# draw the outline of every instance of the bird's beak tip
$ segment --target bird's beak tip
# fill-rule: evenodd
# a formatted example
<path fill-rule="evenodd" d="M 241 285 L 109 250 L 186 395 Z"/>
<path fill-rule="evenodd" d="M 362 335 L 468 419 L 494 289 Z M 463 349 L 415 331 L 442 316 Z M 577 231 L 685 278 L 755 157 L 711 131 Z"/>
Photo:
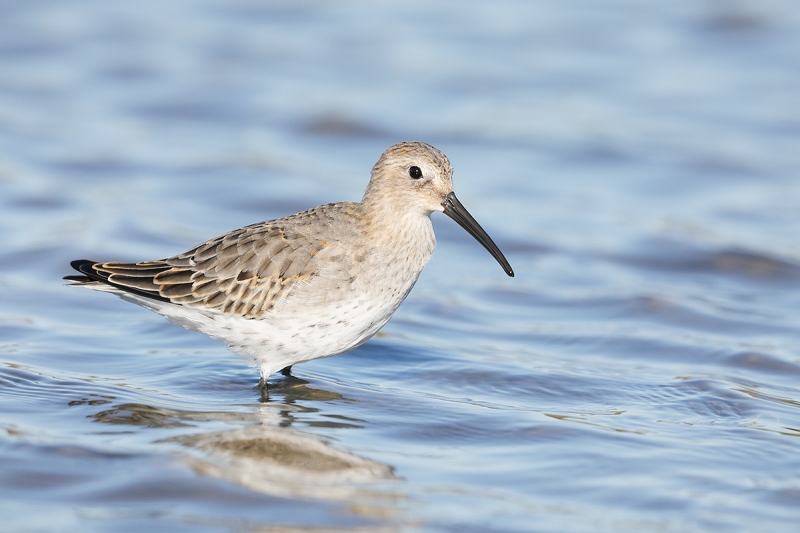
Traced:
<path fill-rule="evenodd" d="M 497 246 L 489 236 L 458 200 L 454 192 L 450 192 L 442 203 L 443 212 L 455 221 L 483 245 L 500 264 L 509 277 L 514 277 L 514 272 L 507 260 Z"/>

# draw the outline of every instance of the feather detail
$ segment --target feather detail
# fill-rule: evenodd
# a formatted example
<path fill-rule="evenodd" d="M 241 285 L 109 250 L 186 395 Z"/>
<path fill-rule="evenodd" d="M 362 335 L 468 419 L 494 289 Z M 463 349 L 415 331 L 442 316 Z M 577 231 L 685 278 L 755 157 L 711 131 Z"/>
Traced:
<path fill-rule="evenodd" d="M 344 207 L 349 210 L 349 204 L 331 204 L 281 219 L 247 226 L 203 243 L 183 253 L 165 259 L 134 263 L 118 262 L 96 263 L 85 260 L 78 269 L 92 281 L 100 281 L 137 294 L 182 305 L 216 310 L 225 314 L 255 319 L 260 318 L 280 301 L 289 297 L 296 282 L 314 277 L 320 265 L 315 256 L 331 243 L 298 230 L 314 217 L 323 222 Z"/>

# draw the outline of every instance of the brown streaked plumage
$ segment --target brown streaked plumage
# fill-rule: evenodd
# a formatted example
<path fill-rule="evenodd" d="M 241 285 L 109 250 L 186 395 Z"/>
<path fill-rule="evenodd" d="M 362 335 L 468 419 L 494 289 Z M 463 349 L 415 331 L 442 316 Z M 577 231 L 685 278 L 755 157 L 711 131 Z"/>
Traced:
<path fill-rule="evenodd" d="M 502 265 L 509 277 L 514 274 L 501 252 L 452 193 L 452 169 L 446 156 L 426 143 L 411 142 L 396 144 L 383 154 L 372 170 L 372 177 L 361 203 L 329 203 L 288 217 L 246 226 L 210 240 L 180 254 L 160 260 L 133 263 L 78 260 L 71 265 L 83 275 L 64 278 L 80 284 L 114 293 L 151 309 L 184 326 L 219 338 L 260 365 L 263 382 L 272 372 L 311 359 L 344 353 L 366 341 L 386 322 L 407 295 L 433 251 L 435 242 L 429 217 L 433 211 L 444 211 L 482 243 Z"/>

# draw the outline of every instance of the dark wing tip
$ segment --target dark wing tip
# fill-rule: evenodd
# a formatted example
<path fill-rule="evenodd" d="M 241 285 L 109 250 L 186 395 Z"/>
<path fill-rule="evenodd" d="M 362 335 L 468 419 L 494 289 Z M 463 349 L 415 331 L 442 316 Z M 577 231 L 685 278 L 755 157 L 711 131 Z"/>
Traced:
<path fill-rule="evenodd" d="M 65 280 L 81 283 L 86 283 L 95 281 L 107 284 L 123 291 L 142 296 L 159 301 L 170 302 L 171 300 L 162 296 L 157 292 L 143 290 L 138 288 L 129 286 L 111 281 L 108 273 L 96 270 L 94 267 L 99 262 L 83 259 L 78 259 L 70 262 L 71 267 L 84 275 L 82 276 L 72 275 L 62 278 Z"/>
<path fill-rule="evenodd" d="M 82 259 L 78 260 L 70 261 L 70 266 L 79 272 L 84 275 L 69 275 L 62 277 L 63 280 L 81 284 L 85 284 L 97 281 L 103 281 L 92 268 L 95 262 L 89 260 Z"/>
<path fill-rule="evenodd" d="M 108 274 L 100 272 L 94 268 L 94 265 L 99 263 L 96 261 L 80 259 L 69 262 L 71 267 L 82 274 L 84 276 L 67 276 L 71 278 L 77 278 L 83 281 L 99 281 L 108 283 Z M 71 279 L 71 281 L 77 281 L 77 279 Z M 79 278 L 87 278 L 85 280 Z"/>
<path fill-rule="evenodd" d="M 70 266 L 76 270 L 80 270 L 81 266 L 84 265 L 92 265 L 96 263 L 97 262 L 89 260 L 83 259 L 77 259 L 79 260 L 74 260 L 70 262 Z"/>
<path fill-rule="evenodd" d="M 95 277 L 98 275 L 96 270 L 94 270 L 93 265 L 97 263 L 96 261 L 87 260 L 85 259 L 78 259 L 70 262 L 70 266 L 77 271 L 87 276 L 91 277 Z"/>
<path fill-rule="evenodd" d="M 93 281 L 88 276 L 74 275 L 68 275 L 62 277 L 63 280 L 68 281 L 79 283 L 88 283 Z"/>

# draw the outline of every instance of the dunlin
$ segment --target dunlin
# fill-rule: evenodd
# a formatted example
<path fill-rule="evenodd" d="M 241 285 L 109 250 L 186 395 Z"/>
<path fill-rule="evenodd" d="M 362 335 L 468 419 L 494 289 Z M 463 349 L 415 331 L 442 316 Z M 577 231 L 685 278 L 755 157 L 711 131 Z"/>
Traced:
<path fill-rule="evenodd" d="M 77 284 L 112 293 L 161 314 L 173 322 L 221 340 L 260 367 L 262 387 L 270 374 L 282 369 L 286 374 L 294 364 L 347 352 L 366 342 L 386 323 L 406 297 L 435 249 L 435 237 L 429 215 L 443 211 L 479 241 L 499 262 L 509 277 L 514 272 L 501 251 L 455 196 L 452 186 L 452 167 L 444 153 L 422 142 L 403 142 L 388 148 L 373 167 L 370 182 L 360 203 L 345 202 L 325 204 L 291 216 L 255 224 L 231 231 L 170 258 L 135 263 L 76 260 L 70 265 L 82 274 L 64 277 Z"/>

